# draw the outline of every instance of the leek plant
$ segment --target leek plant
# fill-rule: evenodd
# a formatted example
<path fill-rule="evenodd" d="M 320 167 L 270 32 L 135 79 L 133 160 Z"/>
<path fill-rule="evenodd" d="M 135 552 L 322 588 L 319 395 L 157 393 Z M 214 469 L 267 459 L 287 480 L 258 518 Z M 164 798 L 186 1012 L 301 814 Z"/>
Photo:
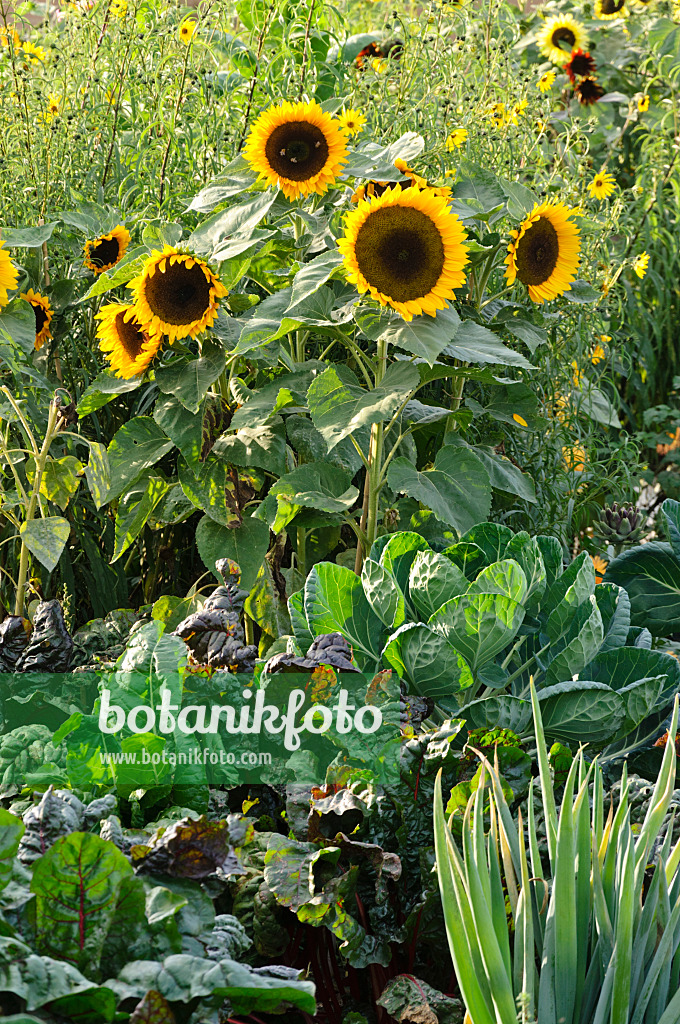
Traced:
<path fill-rule="evenodd" d="M 527 828 L 520 812 L 515 821 L 505 800 L 499 772 L 482 756 L 482 782 L 467 804 L 460 843 L 455 840 L 447 823 L 439 777 L 435 791 L 434 814 L 436 861 L 448 940 L 458 983 L 472 1024 L 632 1024 L 678 1024 L 680 1017 L 680 841 L 672 847 L 672 827 L 661 840 L 657 836 L 674 788 L 678 697 L 661 768 L 645 819 L 638 831 L 631 826 L 625 773 L 618 806 L 606 808 L 601 769 L 596 761 L 588 765 L 581 750 L 573 761 L 558 812 L 548 761 L 540 711 L 532 683 L 532 698 L 542 800 L 546 823 L 548 854 L 543 863 L 536 838 L 533 785 L 529 795 Z"/>

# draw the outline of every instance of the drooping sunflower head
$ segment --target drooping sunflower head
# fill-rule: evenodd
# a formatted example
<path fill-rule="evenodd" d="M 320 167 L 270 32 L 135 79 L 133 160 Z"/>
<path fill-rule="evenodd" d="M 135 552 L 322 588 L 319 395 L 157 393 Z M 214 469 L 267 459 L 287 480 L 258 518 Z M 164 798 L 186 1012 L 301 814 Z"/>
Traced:
<path fill-rule="evenodd" d="M 536 206 L 520 226 L 519 230 L 511 232 L 512 240 L 508 247 L 506 277 L 510 285 L 517 279 L 527 286 L 531 300 L 538 303 L 554 298 L 569 290 L 576 275 L 579 260 L 580 248 L 579 230 L 570 218 L 574 213 L 562 204 L 544 203 Z"/>
<path fill-rule="evenodd" d="M 538 37 L 538 44 L 541 52 L 554 63 L 562 66 L 569 60 L 569 56 L 574 49 L 587 49 L 587 36 L 584 26 L 569 13 L 548 18 Z"/>
<path fill-rule="evenodd" d="M 256 172 L 270 185 L 279 186 L 289 201 L 313 192 L 322 195 L 333 184 L 347 158 L 347 138 L 338 120 L 323 110 L 317 101 L 292 103 L 286 102 L 262 112 L 252 126 L 244 151 L 245 158 Z"/>
<path fill-rule="evenodd" d="M 595 0 L 594 11 L 596 17 L 603 20 L 607 20 L 626 17 L 628 13 L 625 6 L 626 0 Z"/>
<path fill-rule="evenodd" d="M 596 70 L 596 64 L 590 53 L 579 48 L 572 51 L 570 59 L 564 66 L 564 70 L 573 85 L 577 78 L 593 76 Z"/>
<path fill-rule="evenodd" d="M 52 337 L 50 328 L 50 324 L 53 316 L 53 312 L 48 298 L 33 291 L 33 289 L 29 289 L 26 293 L 21 293 L 21 298 L 29 302 L 33 309 L 35 316 L 35 349 L 38 350 L 43 346 L 46 340 Z"/>
<path fill-rule="evenodd" d="M 337 244 L 343 256 L 348 278 L 363 295 L 366 291 L 383 306 L 391 306 L 407 320 L 422 313 L 434 315 L 454 297 L 454 290 L 462 286 L 465 280 L 464 267 L 468 261 L 468 248 L 463 244 L 467 236 L 459 218 L 449 210 L 445 199 L 433 190 L 395 186 L 369 201 L 364 199 L 346 217 L 344 235 Z"/>
<path fill-rule="evenodd" d="M 588 77 L 581 80 L 574 88 L 574 93 L 578 100 L 583 105 L 592 105 L 598 102 L 601 97 L 605 95 L 605 91 L 595 77 Z"/>
<path fill-rule="evenodd" d="M 4 247 L 4 242 L 0 240 L 0 308 L 7 304 L 8 298 L 8 291 L 16 288 L 18 277 L 18 271 L 12 262 L 8 253 Z"/>
<path fill-rule="evenodd" d="M 127 379 L 144 372 L 160 349 L 162 344 L 162 333 L 145 330 L 137 319 L 133 307 L 122 303 L 111 303 L 102 307 L 96 316 L 100 323 L 97 330 L 99 345 L 115 375 Z"/>
<path fill-rule="evenodd" d="M 86 241 L 84 249 L 84 260 L 85 266 L 97 275 L 117 264 L 123 257 L 128 247 L 130 240 L 130 234 L 124 226 L 119 225 L 111 231 L 92 240 Z"/>
<path fill-rule="evenodd" d="M 133 291 L 135 316 L 144 330 L 151 334 L 159 332 L 167 336 L 170 341 L 188 337 L 195 338 L 214 323 L 217 316 L 219 299 L 227 295 L 227 290 L 203 260 L 178 251 L 170 246 L 165 246 L 162 251 L 154 250 L 144 266 L 139 276 L 129 282 L 127 287 Z"/>

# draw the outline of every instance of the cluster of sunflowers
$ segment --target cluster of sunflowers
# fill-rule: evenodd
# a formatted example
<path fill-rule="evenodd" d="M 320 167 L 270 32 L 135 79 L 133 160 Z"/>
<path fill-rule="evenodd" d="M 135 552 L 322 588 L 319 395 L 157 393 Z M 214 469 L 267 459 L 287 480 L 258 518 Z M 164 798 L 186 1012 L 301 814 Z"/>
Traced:
<path fill-rule="evenodd" d="M 465 283 L 469 249 L 465 227 L 450 207 L 451 188 L 431 185 L 399 159 L 394 166 L 404 177 L 397 181 L 366 182 L 353 193 L 353 208 L 345 215 L 343 236 L 337 242 L 348 280 L 382 305 L 392 307 L 407 321 L 420 314 L 437 315 Z M 150 253 L 138 275 L 127 283 L 132 301 L 107 303 L 97 314 L 99 344 L 115 374 L 128 379 L 144 372 L 166 342 L 196 337 L 215 324 L 220 300 L 228 291 L 203 259 L 168 245 Z M 314 102 L 285 103 L 264 111 L 253 124 L 244 151 L 246 161 L 266 185 L 279 188 L 291 203 L 312 193 L 323 195 L 337 180 L 348 157 L 348 143 L 354 111 L 335 118 Z M 511 231 L 505 260 L 507 285 L 522 282 L 533 302 L 540 303 L 558 296 L 570 288 L 579 263 L 580 239 L 573 212 L 559 202 L 536 205 L 517 230 Z M 131 236 L 120 224 L 111 231 L 85 244 L 85 265 L 97 275 L 115 266 L 126 252 Z M 36 310 L 36 347 L 48 337 L 51 312 L 47 298 L 28 292 L 24 296 Z M 5 288 L 16 286 L 16 271 L 6 255 Z"/>

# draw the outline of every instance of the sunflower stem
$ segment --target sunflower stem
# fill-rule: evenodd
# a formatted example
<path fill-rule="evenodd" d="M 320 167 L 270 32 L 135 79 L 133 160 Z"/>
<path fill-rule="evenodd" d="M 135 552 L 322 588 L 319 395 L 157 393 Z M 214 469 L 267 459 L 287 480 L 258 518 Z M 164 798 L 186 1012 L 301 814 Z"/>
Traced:
<path fill-rule="evenodd" d="M 377 535 L 379 496 L 384 482 L 381 477 L 384 441 L 383 423 L 374 423 L 371 428 L 371 432 L 367 473 L 368 487 L 366 521 L 365 531 L 366 535 L 365 542 L 361 545 L 362 553 L 360 558 L 358 548 L 356 567 L 359 572 Z M 377 360 L 375 368 L 374 385 L 377 389 L 385 374 L 387 363 L 388 342 L 384 339 L 380 339 L 377 344 Z"/>

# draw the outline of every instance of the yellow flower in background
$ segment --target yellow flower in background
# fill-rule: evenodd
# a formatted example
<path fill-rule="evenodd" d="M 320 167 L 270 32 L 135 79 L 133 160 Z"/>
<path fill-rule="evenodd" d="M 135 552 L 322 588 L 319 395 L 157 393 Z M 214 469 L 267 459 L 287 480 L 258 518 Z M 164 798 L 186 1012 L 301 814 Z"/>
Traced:
<path fill-rule="evenodd" d="M 464 128 L 457 128 L 452 131 L 447 138 L 445 145 L 448 152 L 452 152 L 463 145 L 467 139 L 468 135 L 468 130 Z"/>
<path fill-rule="evenodd" d="M 39 65 L 47 61 L 47 52 L 43 47 L 37 46 L 30 41 L 26 41 L 21 46 L 21 51 L 31 64 Z"/>
<path fill-rule="evenodd" d="M 338 120 L 323 110 L 317 101 L 292 103 L 284 102 L 261 113 L 252 126 L 244 150 L 245 159 L 256 173 L 269 185 L 278 186 L 289 201 L 313 192 L 322 195 L 333 184 L 347 158 L 347 137 Z"/>
<path fill-rule="evenodd" d="M 549 18 L 540 32 L 537 40 L 540 51 L 555 64 L 562 65 L 568 61 L 574 49 L 588 49 L 588 43 L 587 34 L 584 25 L 570 14 L 563 14 Z"/>
<path fill-rule="evenodd" d="M 351 136 L 360 133 L 367 122 L 366 116 L 362 113 L 353 109 L 348 109 L 342 111 L 338 116 L 338 122 L 340 123 L 341 129 Z"/>
<path fill-rule="evenodd" d="M 0 26 L 0 44 L 4 47 L 8 48 L 12 46 L 16 49 L 20 49 L 21 43 L 20 37 L 15 29 L 2 26 Z"/>
<path fill-rule="evenodd" d="M 162 346 L 163 338 L 161 331 L 151 332 L 148 328 L 144 328 L 137 319 L 133 307 L 122 303 L 111 303 L 102 307 L 95 317 L 100 322 L 97 332 L 99 346 L 115 375 L 125 379 L 131 378 L 145 371 Z"/>
<path fill-rule="evenodd" d="M 542 75 L 537 84 L 537 87 L 541 93 L 544 93 L 550 91 L 556 79 L 556 73 L 554 70 L 550 70 Z"/>
<path fill-rule="evenodd" d="M 628 12 L 625 8 L 625 0 L 596 0 L 594 12 L 597 18 L 604 20 L 626 17 Z"/>
<path fill-rule="evenodd" d="M 406 320 L 423 313 L 433 316 L 454 297 L 454 290 L 465 283 L 465 266 L 468 262 L 468 248 L 463 244 L 467 236 L 461 220 L 449 210 L 446 199 L 430 188 L 411 187 L 403 189 L 398 185 L 369 200 L 363 199 L 345 218 L 345 232 L 337 244 L 343 256 L 348 278 L 363 295 L 366 291 L 382 305 L 392 307 Z"/>
<path fill-rule="evenodd" d="M 111 15 L 119 19 L 123 19 L 127 13 L 128 5 L 127 0 L 112 0 L 110 11 Z"/>
<path fill-rule="evenodd" d="M 646 274 L 650 258 L 646 251 L 638 256 L 633 262 L 632 267 L 635 273 L 641 280 L 645 275 Z"/>
<path fill-rule="evenodd" d="M 581 445 L 575 445 L 573 446 L 563 446 L 562 451 L 563 459 L 567 469 L 577 472 L 581 472 L 585 469 L 587 458 L 586 449 Z"/>
<path fill-rule="evenodd" d="M 36 323 L 35 328 L 35 340 L 34 344 L 35 350 L 39 350 L 43 345 L 47 339 L 51 338 L 50 323 L 53 316 L 53 312 L 48 298 L 33 291 L 33 289 L 29 289 L 27 293 L 21 293 L 20 297 L 29 303 L 33 309 Z"/>
<path fill-rule="evenodd" d="M 489 116 L 496 127 L 501 127 L 505 125 L 507 117 L 507 113 L 505 104 L 501 102 L 495 102 L 490 109 Z"/>
<path fill-rule="evenodd" d="M 516 125 L 519 123 L 518 119 L 524 112 L 528 104 L 528 100 L 521 100 L 511 108 L 506 118 L 507 122 Z"/>
<path fill-rule="evenodd" d="M 227 295 L 227 289 L 203 260 L 185 253 L 181 253 L 171 246 L 165 246 L 163 250 L 153 250 L 139 275 L 126 285 L 134 294 L 134 316 L 143 330 L 150 335 L 165 334 L 170 342 L 189 337 L 194 338 L 212 325 L 217 317 L 219 300 Z"/>
<path fill-rule="evenodd" d="M 558 296 L 569 290 L 576 275 L 580 252 L 579 230 L 570 218 L 575 213 L 563 204 L 544 203 L 536 206 L 516 231 L 510 231 L 512 240 L 508 246 L 506 277 L 509 286 L 518 280 L 528 288 L 529 296 L 533 302 L 540 303 Z"/>
<path fill-rule="evenodd" d="M 49 122 L 59 115 L 61 108 L 61 99 L 55 93 L 49 93 L 46 108 L 42 116 L 44 121 Z"/>
<path fill-rule="evenodd" d="M 376 57 L 371 60 L 371 66 L 376 74 L 384 74 L 387 70 L 387 61 L 383 58 Z"/>
<path fill-rule="evenodd" d="M 601 584 L 608 565 L 608 562 L 598 555 L 590 555 L 595 570 L 596 584 Z"/>
<path fill-rule="evenodd" d="M 590 358 L 591 363 L 596 366 L 598 363 L 606 358 L 606 353 L 603 345 L 611 341 L 611 336 L 602 334 L 600 337 L 602 343 L 598 342 L 595 343 L 591 351 Z"/>
<path fill-rule="evenodd" d="M 512 417 L 515 422 L 524 427 L 528 427 L 528 423 L 521 415 L 517 413 L 513 413 Z"/>
<path fill-rule="evenodd" d="M 195 33 L 197 26 L 197 22 L 190 19 L 183 22 L 179 28 L 178 37 L 181 42 L 188 46 L 190 43 Z"/>
<path fill-rule="evenodd" d="M 645 94 L 638 98 L 637 105 L 638 112 L 642 113 L 649 111 L 650 99 L 649 95 Z"/>
<path fill-rule="evenodd" d="M 117 225 L 113 230 L 92 240 L 86 240 L 84 248 L 84 265 L 97 275 L 111 268 L 122 259 L 130 243 L 130 234 L 123 225 Z"/>
<path fill-rule="evenodd" d="M 616 184 L 614 176 L 609 172 L 603 171 L 599 172 L 589 184 L 588 189 L 592 197 L 599 200 L 608 198 L 614 191 Z"/>
<path fill-rule="evenodd" d="M 584 371 L 580 369 L 576 360 L 573 360 L 570 365 L 571 365 L 573 371 L 572 378 L 572 382 L 575 387 L 580 387 L 583 381 L 584 377 Z"/>
<path fill-rule="evenodd" d="M 8 300 L 8 291 L 16 289 L 18 278 L 18 271 L 12 262 L 8 253 L 4 248 L 5 243 L 0 240 L 0 308 L 7 304 Z"/>

